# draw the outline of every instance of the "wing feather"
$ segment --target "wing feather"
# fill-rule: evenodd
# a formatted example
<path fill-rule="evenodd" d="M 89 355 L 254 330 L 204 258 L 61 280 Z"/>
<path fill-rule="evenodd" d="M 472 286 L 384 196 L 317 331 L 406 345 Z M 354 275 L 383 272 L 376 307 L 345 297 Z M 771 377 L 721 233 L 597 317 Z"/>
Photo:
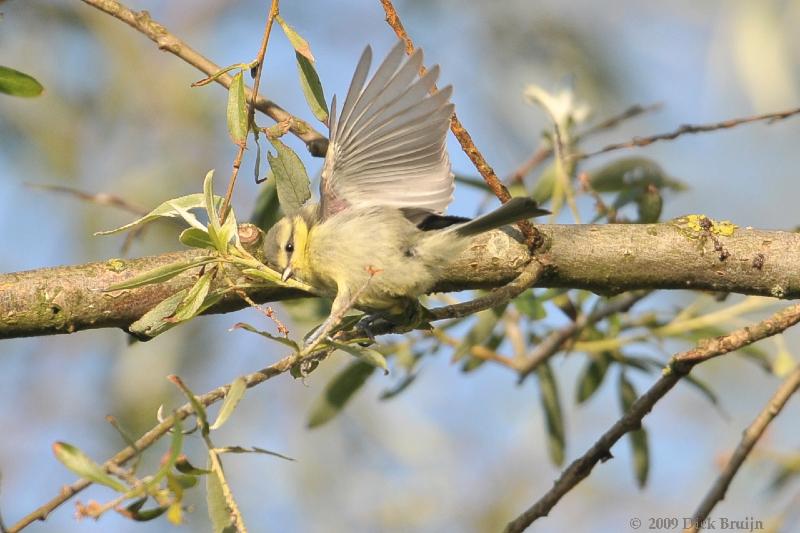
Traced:
<path fill-rule="evenodd" d="M 402 42 L 398 42 L 368 81 L 372 52 L 368 46 L 361 55 L 340 113 L 337 118 L 335 97 L 332 103 L 329 122 L 330 141 L 323 169 L 320 188 L 323 218 L 350 207 L 382 205 L 442 214 L 451 200 L 454 184 L 445 142 L 453 105 L 449 101 L 452 91 L 450 86 L 430 94 L 439 73 L 438 65 L 433 67 L 419 78 L 418 73 L 423 61 L 422 50 L 417 50 L 406 60 Z"/>

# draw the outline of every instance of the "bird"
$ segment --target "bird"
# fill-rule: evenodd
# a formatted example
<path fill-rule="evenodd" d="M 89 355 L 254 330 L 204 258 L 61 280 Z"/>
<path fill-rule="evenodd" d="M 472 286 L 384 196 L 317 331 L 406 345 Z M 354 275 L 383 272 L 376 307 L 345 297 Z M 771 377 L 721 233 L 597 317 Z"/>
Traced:
<path fill-rule="evenodd" d="M 439 73 L 438 64 L 419 76 L 424 53 L 418 48 L 406 59 L 403 42 L 399 40 L 368 80 L 373 53 L 368 45 L 360 57 L 338 117 L 334 95 L 328 120 L 329 142 L 321 174 L 319 203 L 308 203 L 280 219 L 266 234 L 264 252 L 268 263 L 281 273 L 284 281 L 292 277 L 306 282 L 333 300 L 330 317 L 306 339 L 306 346 L 317 342 L 320 335 L 327 335 L 346 311 L 355 306 L 373 316 L 396 320 L 420 308 L 418 298 L 431 290 L 457 256 L 468 247 L 472 236 L 525 219 L 550 213 L 528 197 L 515 197 L 491 212 L 473 220 L 443 214 L 453 198 L 454 179 L 446 147 L 446 137 L 454 107 L 450 101 L 452 86 L 434 89 Z M 363 329 L 372 337 L 367 323 Z"/>

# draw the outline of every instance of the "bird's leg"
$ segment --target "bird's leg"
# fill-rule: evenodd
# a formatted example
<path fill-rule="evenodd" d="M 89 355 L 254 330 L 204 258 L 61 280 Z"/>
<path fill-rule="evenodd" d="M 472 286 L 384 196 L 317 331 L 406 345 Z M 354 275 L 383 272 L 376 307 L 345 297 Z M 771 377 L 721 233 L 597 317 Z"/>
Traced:
<path fill-rule="evenodd" d="M 305 350 L 309 351 L 315 347 L 320 342 L 328 337 L 331 332 L 337 327 L 348 310 L 352 307 L 352 303 L 349 292 L 338 292 L 332 303 L 330 315 L 322 324 L 305 339 L 304 346 Z"/>
<path fill-rule="evenodd" d="M 426 317 L 425 308 L 415 299 L 407 299 L 392 309 L 370 314 L 364 317 L 357 323 L 356 328 L 374 343 L 375 341 L 375 335 L 398 328 L 404 328 L 415 329 L 424 323 L 425 315 Z"/>

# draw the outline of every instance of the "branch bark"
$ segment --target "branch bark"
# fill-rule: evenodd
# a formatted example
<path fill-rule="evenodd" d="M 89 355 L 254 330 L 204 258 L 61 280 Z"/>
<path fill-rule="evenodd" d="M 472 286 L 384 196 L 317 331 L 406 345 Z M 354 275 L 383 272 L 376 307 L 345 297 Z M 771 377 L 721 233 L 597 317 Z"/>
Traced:
<path fill-rule="evenodd" d="M 608 295 L 639 289 L 685 289 L 727 292 L 793 299 L 800 297 L 800 233 L 737 228 L 731 236 L 718 236 L 690 230 L 673 221 L 654 225 L 537 225 L 545 241 L 536 257 L 546 268 L 533 287 L 581 288 Z M 0 275 L 0 338 L 69 333 L 86 329 L 113 327 L 125 329 L 162 300 L 192 284 L 198 271 L 189 271 L 164 283 L 107 294 L 103 289 L 154 268 L 195 256 L 199 251 L 191 250 L 129 260 L 113 259 L 103 262 L 48 268 Z M 452 291 L 503 286 L 520 276 L 532 257 L 518 230 L 507 228 L 479 236 L 449 268 L 444 279 L 435 287 L 435 291 Z M 257 302 L 278 301 L 310 295 L 296 289 L 271 288 L 250 291 L 248 295 Z M 211 309 L 211 313 L 229 312 L 247 306 L 239 297 L 232 295 Z"/>

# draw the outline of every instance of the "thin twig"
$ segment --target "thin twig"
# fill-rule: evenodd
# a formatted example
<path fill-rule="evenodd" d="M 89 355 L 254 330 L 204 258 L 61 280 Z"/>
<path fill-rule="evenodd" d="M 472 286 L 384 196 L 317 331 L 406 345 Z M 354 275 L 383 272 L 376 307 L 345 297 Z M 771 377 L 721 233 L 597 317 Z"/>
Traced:
<path fill-rule="evenodd" d="M 489 188 L 503 204 L 512 198 L 506 187 L 501 181 L 476 146 L 469 133 L 464 127 L 454 112 L 451 118 L 451 130 L 461 145 L 462 149 L 472 162 L 483 178 Z M 386 14 L 386 21 L 400 39 L 404 41 L 406 48 L 406 52 L 410 55 L 415 49 L 414 45 L 403 26 L 395 8 L 390 0 L 380 0 Z M 538 234 L 532 224 L 526 220 L 521 220 L 517 224 L 529 245 L 533 245 L 537 239 Z M 421 76 L 426 70 L 422 66 L 420 70 Z M 437 91 L 435 84 L 431 91 Z"/>
<path fill-rule="evenodd" d="M 661 108 L 660 102 L 655 104 L 645 105 L 636 104 L 631 106 L 620 113 L 602 121 L 575 135 L 575 142 L 581 141 L 587 137 L 605 130 L 613 128 L 625 121 L 645 113 L 657 110 Z M 508 178 L 507 182 L 511 184 L 519 183 L 537 167 L 553 155 L 553 145 L 540 145 L 529 159 L 522 163 Z"/>
<path fill-rule="evenodd" d="M 258 54 L 256 58 L 257 63 L 252 93 L 248 101 L 247 114 L 247 131 L 249 132 L 254 122 L 255 104 L 256 99 L 255 97 L 258 93 L 264 61 L 273 23 L 275 18 L 279 13 L 279 0 L 272 0 L 263 35 L 262 40 Z M 232 171 L 225 196 L 219 212 L 220 223 L 224 223 L 229 211 L 231 199 L 244 153 L 246 149 L 248 134 L 239 142 L 238 147 L 237 154 L 234 160 Z"/>
<path fill-rule="evenodd" d="M 541 276 L 545 270 L 545 265 L 535 257 L 525 268 L 518 277 L 506 285 L 494 290 L 486 296 L 465 302 L 431 309 L 427 318 L 431 320 L 438 320 L 448 318 L 458 318 L 470 315 L 480 311 L 496 307 L 511 300 L 532 286 Z"/>
<path fill-rule="evenodd" d="M 767 427 L 783 408 L 789 399 L 800 387 L 800 365 L 798 365 L 783 382 L 761 412 L 745 431 L 739 444 L 723 470 L 694 513 L 691 520 L 691 526 L 685 529 L 683 533 L 696 533 L 702 529 L 702 525 L 718 502 L 722 501 L 732 480 L 755 445 L 763 434 Z"/>
<path fill-rule="evenodd" d="M 733 128 L 740 125 L 755 122 L 765 121 L 769 124 L 800 114 L 800 107 L 784 111 L 732 119 L 710 124 L 700 125 L 683 125 L 671 132 L 644 137 L 638 137 L 626 142 L 611 144 L 592 152 L 574 155 L 576 160 L 584 160 L 594 156 L 616 150 L 637 147 L 644 147 L 658 141 L 671 140 L 686 134 L 693 134 Z"/>
<path fill-rule="evenodd" d="M 147 11 L 135 11 L 115 0 L 80 0 L 85 3 L 118 19 L 143 34 L 158 45 L 159 49 L 170 52 L 207 75 L 210 76 L 220 71 L 221 67 L 202 55 L 172 33 L 164 26 L 151 18 Z M 255 103 L 257 109 L 278 122 L 292 118 L 291 131 L 305 143 L 312 156 L 323 158 L 327 150 L 328 139 L 305 122 L 289 113 L 274 102 L 258 94 Z M 213 79 L 224 87 L 229 88 L 233 78 L 226 74 Z M 247 98 L 252 98 L 252 93 L 249 88 L 245 88 Z"/>
<path fill-rule="evenodd" d="M 637 399 L 625 415 L 620 419 L 595 442 L 583 456 L 573 462 L 561 475 L 552 488 L 535 503 L 518 517 L 509 523 L 505 531 L 509 533 L 522 532 L 537 519 L 547 515 L 559 500 L 590 474 L 597 463 L 611 458 L 610 449 L 626 433 L 640 428 L 642 419 L 650 412 L 655 404 L 698 364 L 718 356 L 731 352 L 765 338 L 782 332 L 800 321 L 800 305 L 793 305 L 776 313 L 769 318 L 745 328 L 738 329 L 726 335 L 702 341 L 693 349 L 674 355 L 670 360 L 661 377 L 650 389 Z"/>
<path fill-rule="evenodd" d="M 135 446 L 129 446 L 118 452 L 102 465 L 107 469 L 124 464 L 142 451 L 150 447 L 173 428 L 176 417 L 183 421 L 194 412 L 191 404 L 187 402 L 148 431 L 135 442 Z M 82 479 L 61 488 L 59 494 L 8 528 L 8 533 L 16 533 L 37 520 L 45 520 L 51 512 L 91 484 L 88 480 Z M 333 350 L 328 348 L 316 352 L 304 358 L 298 358 L 297 354 L 292 354 L 263 369 L 244 376 L 246 387 L 250 388 L 290 370 L 294 365 L 321 359 L 327 356 Z M 209 406 L 222 400 L 232 385 L 228 383 L 197 397 L 197 401 L 205 407 Z"/>
<path fill-rule="evenodd" d="M 600 309 L 587 314 L 582 314 L 574 321 L 560 329 L 552 331 L 533 351 L 526 359 L 525 364 L 520 367 L 518 380 L 521 384 L 525 378 L 551 357 L 564 348 L 565 344 L 573 339 L 585 329 L 614 314 L 627 312 L 637 303 L 651 293 L 651 291 L 634 291 L 611 301 Z"/>

